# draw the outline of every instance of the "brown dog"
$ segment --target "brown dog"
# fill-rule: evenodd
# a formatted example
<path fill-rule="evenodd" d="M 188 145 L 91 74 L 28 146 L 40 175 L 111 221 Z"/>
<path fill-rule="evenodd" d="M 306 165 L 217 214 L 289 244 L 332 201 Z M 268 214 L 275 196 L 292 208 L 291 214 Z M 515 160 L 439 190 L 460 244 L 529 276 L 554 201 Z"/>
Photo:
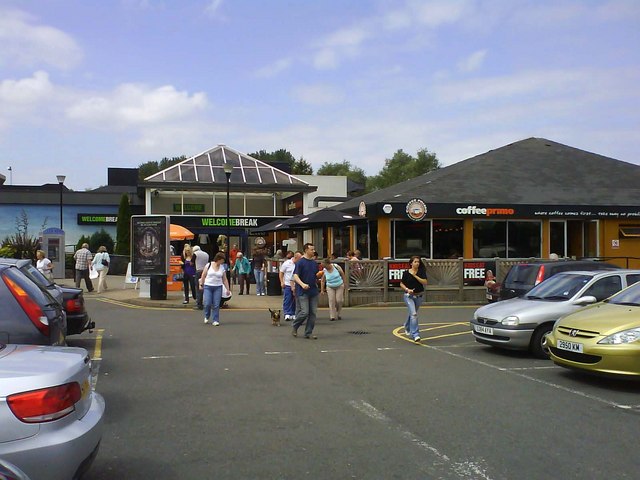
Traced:
<path fill-rule="evenodd" d="M 273 326 L 280 326 L 281 310 L 271 310 L 269 307 L 269 311 L 271 315 L 272 325 Z"/>

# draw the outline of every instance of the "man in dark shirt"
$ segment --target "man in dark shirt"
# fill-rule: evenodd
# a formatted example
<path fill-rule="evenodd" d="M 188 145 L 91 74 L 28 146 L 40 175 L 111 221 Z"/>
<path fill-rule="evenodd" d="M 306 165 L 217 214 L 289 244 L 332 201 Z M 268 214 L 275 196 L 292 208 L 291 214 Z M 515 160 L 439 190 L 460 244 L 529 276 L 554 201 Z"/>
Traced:
<path fill-rule="evenodd" d="M 297 261 L 294 271 L 293 280 L 295 282 L 297 307 L 296 317 L 292 325 L 292 336 L 297 337 L 297 329 L 306 321 L 305 332 L 305 338 L 310 339 L 315 339 L 318 337 L 313 334 L 317 313 L 318 297 L 319 292 L 318 288 L 316 275 L 318 271 L 318 265 L 314 259 L 315 248 L 313 244 L 308 243 L 304 245 L 304 256 Z"/>

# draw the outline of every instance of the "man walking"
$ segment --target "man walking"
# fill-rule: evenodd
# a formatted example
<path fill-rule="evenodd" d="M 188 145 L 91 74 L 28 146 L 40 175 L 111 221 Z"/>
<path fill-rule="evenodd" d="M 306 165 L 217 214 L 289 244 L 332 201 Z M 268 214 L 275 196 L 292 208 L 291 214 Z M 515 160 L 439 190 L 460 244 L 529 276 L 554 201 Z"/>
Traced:
<path fill-rule="evenodd" d="M 313 244 L 308 243 L 304 245 L 304 256 L 297 261 L 293 275 L 293 279 L 295 283 L 297 302 L 297 313 L 292 328 L 292 335 L 297 338 L 297 330 L 302 324 L 306 322 L 304 338 L 311 339 L 317 339 L 317 336 L 313 334 L 317 312 L 318 298 L 319 292 L 316 275 L 318 271 L 318 265 L 314 259 L 315 248 Z"/>
<path fill-rule="evenodd" d="M 76 251 L 74 255 L 75 263 L 75 284 L 76 288 L 80 288 L 81 279 L 85 279 L 85 285 L 89 293 L 94 290 L 89 274 L 93 257 L 92 254 L 88 248 L 89 247 L 88 243 L 83 243 L 82 248 Z"/>
<path fill-rule="evenodd" d="M 293 277 L 296 262 L 302 257 L 302 253 L 298 251 L 295 254 L 289 250 L 286 255 L 287 258 L 280 267 L 279 274 L 280 281 L 283 292 L 283 309 L 285 322 L 295 320 L 296 301 L 292 287 Z"/>
<path fill-rule="evenodd" d="M 209 262 L 209 254 L 197 245 L 193 247 L 193 253 L 196 258 L 195 262 L 196 274 L 195 278 L 199 281 L 204 270 L 206 266 Z M 204 290 L 202 288 L 198 288 L 196 303 L 194 309 L 203 310 L 203 294 Z"/>

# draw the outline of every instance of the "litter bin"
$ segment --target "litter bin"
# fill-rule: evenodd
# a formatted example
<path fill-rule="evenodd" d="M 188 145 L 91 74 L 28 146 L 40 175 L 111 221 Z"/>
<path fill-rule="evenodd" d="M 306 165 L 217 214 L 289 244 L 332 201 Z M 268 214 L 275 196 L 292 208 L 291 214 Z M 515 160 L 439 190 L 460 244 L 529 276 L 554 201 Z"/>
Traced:
<path fill-rule="evenodd" d="M 282 291 L 278 272 L 267 272 L 267 296 L 278 296 L 282 295 Z"/>
<path fill-rule="evenodd" d="M 154 300 L 167 300 L 167 276 L 156 276 L 151 276 L 150 287 L 150 298 Z"/>

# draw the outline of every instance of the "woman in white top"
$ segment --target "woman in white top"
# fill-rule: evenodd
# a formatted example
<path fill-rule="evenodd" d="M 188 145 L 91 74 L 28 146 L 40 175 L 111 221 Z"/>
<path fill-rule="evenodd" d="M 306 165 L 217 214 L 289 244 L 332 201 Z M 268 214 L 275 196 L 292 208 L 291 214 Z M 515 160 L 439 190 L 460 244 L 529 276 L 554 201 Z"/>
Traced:
<path fill-rule="evenodd" d="M 199 280 L 199 287 L 204 290 L 203 294 L 204 308 L 204 323 L 208 325 L 211 318 L 213 326 L 219 326 L 219 312 L 224 288 L 226 293 L 230 291 L 229 285 L 224 264 L 225 260 L 225 254 L 220 252 L 215 255 L 214 260 L 205 267 Z"/>
<path fill-rule="evenodd" d="M 53 282 L 53 265 L 51 261 L 45 256 L 45 252 L 42 250 L 37 250 L 36 255 L 37 260 L 36 265 L 37 269 L 49 280 Z"/>
<path fill-rule="evenodd" d="M 100 246 L 96 254 L 93 258 L 92 263 L 93 269 L 98 272 L 98 280 L 97 293 L 101 293 L 108 288 L 107 286 L 106 277 L 108 273 L 110 261 L 110 257 L 105 246 Z"/>

